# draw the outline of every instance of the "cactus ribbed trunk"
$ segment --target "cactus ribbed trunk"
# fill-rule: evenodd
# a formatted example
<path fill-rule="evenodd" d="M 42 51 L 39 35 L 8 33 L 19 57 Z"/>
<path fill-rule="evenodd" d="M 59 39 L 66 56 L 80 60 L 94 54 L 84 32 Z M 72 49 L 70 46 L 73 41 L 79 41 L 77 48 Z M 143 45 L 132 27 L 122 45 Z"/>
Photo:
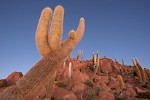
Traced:
<path fill-rule="evenodd" d="M 66 48 L 70 47 L 68 53 L 68 50 L 64 51 L 61 50 L 61 51 L 50 52 L 47 56 L 44 57 L 35 65 L 18 81 L 16 85 L 9 88 L 0 95 L 0 100 L 34 100 L 34 98 L 38 95 L 40 90 L 48 84 L 48 80 L 51 80 L 52 77 L 55 73 L 58 66 L 68 54 L 70 52 L 73 50 L 74 46 L 72 45 L 68 46 L 64 45 L 62 47 Z M 72 44 L 74 44 L 73 42 Z"/>

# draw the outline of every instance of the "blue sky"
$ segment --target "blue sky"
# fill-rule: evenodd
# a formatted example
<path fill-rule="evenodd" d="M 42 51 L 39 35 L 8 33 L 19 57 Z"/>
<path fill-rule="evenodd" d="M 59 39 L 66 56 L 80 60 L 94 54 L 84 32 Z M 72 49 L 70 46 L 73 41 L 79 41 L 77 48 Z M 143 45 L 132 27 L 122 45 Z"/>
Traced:
<path fill-rule="evenodd" d="M 106 56 L 114 60 L 114 55 L 116 55 L 119 62 L 121 63 L 121 59 L 123 58 L 125 63 L 132 66 L 132 58 L 137 56 L 143 67 L 150 68 L 150 23 L 150 0 L 1 0 L 0 3 L 0 79 L 5 78 L 11 73 L 15 71 L 21 71 L 24 75 L 39 59 L 40 61 L 41 56 L 36 48 L 35 41 L 35 34 L 36 28 L 40 14 L 43 8 L 48 6 L 54 10 L 55 6 L 59 5 L 63 6 L 65 10 L 64 27 L 63 40 L 68 37 L 68 32 L 72 29 L 76 29 L 79 21 L 80 17 L 84 17 L 86 21 L 86 27 L 85 34 L 81 42 L 79 43 L 71 54 L 71 57 L 76 57 L 77 53 L 77 50 L 84 50 L 84 59 L 91 59 L 93 52 L 99 50 L 101 58 L 104 56 Z"/>

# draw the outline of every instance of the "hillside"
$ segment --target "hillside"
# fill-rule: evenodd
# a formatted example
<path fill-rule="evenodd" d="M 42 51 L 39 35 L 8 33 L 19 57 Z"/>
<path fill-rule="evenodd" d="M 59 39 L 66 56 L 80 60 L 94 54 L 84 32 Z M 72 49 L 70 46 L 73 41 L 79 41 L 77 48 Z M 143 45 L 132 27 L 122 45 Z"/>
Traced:
<path fill-rule="evenodd" d="M 77 60 L 76 58 L 72 58 L 68 59 L 59 65 L 59 69 L 57 71 L 55 80 L 54 85 L 55 83 L 54 89 L 51 100 L 107 100 L 149 100 L 150 98 L 150 73 L 149 69 L 142 69 L 140 64 L 137 59 L 134 59 L 134 66 L 129 66 L 122 64 L 118 63 L 118 62 L 108 58 L 103 58 L 99 59 L 98 55 L 89 60 Z M 18 79 L 22 77 L 22 73 L 14 72 L 9 76 L 5 79 L 1 79 L 0 82 L 0 94 L 6 88 L 12 85 L 15 85 L 15 83 Z M 43 88 L 39 93 L 36 99 L 34 100 L 42 100 L 47 96 L 49 92 L 51 92 L 48 87 L 50 84 L 46 86 L 43 86 Z"/>

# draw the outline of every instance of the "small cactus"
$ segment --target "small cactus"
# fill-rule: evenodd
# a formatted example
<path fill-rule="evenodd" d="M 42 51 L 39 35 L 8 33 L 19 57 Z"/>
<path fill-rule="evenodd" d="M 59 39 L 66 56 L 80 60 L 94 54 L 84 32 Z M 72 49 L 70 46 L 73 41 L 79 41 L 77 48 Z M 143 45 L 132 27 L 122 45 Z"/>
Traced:
<path fill-rule="evenodd" d="M 120 87 L 122 90 L 126 88 L 125 87 L 123 79 L 121 75 L 117 75 L 117 78 L 119 82 Z"/>
<path fill-rule="evenodd" d="M 125 65 L 124 62 L 123 58 L 122 61 L 122 65 Z"/>
<path fill-rule="evenodd" d="M 71 79 L 71 74 L 72 64 L 73 63 L 69 62 L 69 67 L 68 74 L 68 78 Z"/>
<path fill-rule="evenodd" d="M 82 49 L 81 51 L 81 60 L 85 59 L 84 58 L 84 53 Z"/>
<path fill-rule="evenodd" d="M 72 73 L 71 72 L 72 68 L 72 64 L 73 63 L 69 62 L 69 66 L 68 75 L 68 84 L 70 88 L 71 84 L 71 79 Z"/>
<path fill-rule="evenodd" d="M 63 64 L 63 69 L 66 65 L 66 61 L 64 61 Z"/>
<path fill-rule="evenodd" d="M 98 54 L 96 65 L 94 71 L 94 75 L 96 75 L 98 71 L 100 64 L 99 63 L 100 55 Z"/>
<path fill-rule="evenodd" d="M 76 59 L 79 60 L 81 53 L 81 51 L 79 49 L 78 52 Z"/>
<path fill-rule="evenodd" d="M 92 58 L 93 62 L 94 60 L 94 55 L 95 55 L 93 51 Z"/>
<path fill-rule="evenodd" d="M 144 68 L 145 73 L 147 76 L 150 82 L 150 74 L 148 70 L 149 69 Z"/>
<path fill-rule="evenodd" d="M 96 67 L 96 55 L 94 55 L 94 64 Z"/>
<path fill-rule="evenodd" d="M 140 82 L 143 82 L 140 70 L 136 63 L 135 59 L 133 57 L 132 61 L 133 61 L 134 68 L 135 66 L 136 73 Z"/>

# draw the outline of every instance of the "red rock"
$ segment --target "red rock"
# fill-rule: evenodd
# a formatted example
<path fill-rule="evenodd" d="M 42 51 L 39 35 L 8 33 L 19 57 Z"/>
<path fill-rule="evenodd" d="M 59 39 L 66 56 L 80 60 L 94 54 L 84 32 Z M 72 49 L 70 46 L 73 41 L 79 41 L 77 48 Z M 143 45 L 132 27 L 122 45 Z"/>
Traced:
<path fill-rule="evenodd" d="M 146 92 L 141 89 L 137 87 L 136 88 L 137 93 L 143 93 Z"/>
<path fill-rule="evenodd" d="M 137 95 L 136 91 L 132 88 L 127 88 L 126 92 L 127 90 L 129 92 L 131 97 L 133 97 L 137 96 Z"/>
<path fill-rule="evenodd" d="M 120 72 L 119 66 L 122 66 L 120 64 L 116 62 L 112 62 L 111 65 L 114 71 Z"/>
<path fill-rule="evenodd" d="M 72 91 L 76 94 L 82 93 L 86 88 L 86 85 L 81 83 L 76 85 L 72 88 Z"/>
<path fill-rule="evenodd" d="M 120 82 L 116 81 L 111 80 L 109 84 L 109 87 L 112 88 L 118 88 L 119 87 L 119 83 Z"/>
<path fill-rule="evenodd" d="M 63 100 L 63 99 L 67 94 L 68 96 L 65 98 L 69 97 L 67 98 L 71 97 L 68 95 L 72 94 L 74 93 L 72 92 L 67 90 L 61 87 L 59 87 L 55 86 L 54 89 L 52 96 L 53 99 L 58 100 Z M 70 95 L 72 96 L 74 95 Z M 69 98 L 69 100 L 70 100 L 70 99 Z"/>
<path fill-rule="evenodd" d="M 99 92 L 98 96 L 99 96 L 98 100 L 114 100 L 114 95 L 112 93 L 105 91 L 101 91 L 103 92 Z"/>
<path fill-rule="evenodd" d="M 24 75 L 20 72 L 14 72 L 10 74 L 6 79 L 7 80 L 8 86 L 15 85 L 17 80 L 18 80 Z"/>
<path fill-rule="evenodd" d="M 100 62 L 100 68 L 103 73 L 108 73 L 112 72 L 112 69 L 111 62 L 106 59 L 101 59 Z"/>
<path fill-rule="evenodd" d="M 6 79 L 1 79 L 0 82 L 0 89 L 2 87 L 6 87 L 7 86 L 7 82 Z"/>
<path fill-rule="evenodd" d="M 75 94 L 74 93 L 70 93 L 66 95 L 63 97 L 63 100 L 77 100 L 77 98 Z"/>
<path fill-rule="evenodd" d="M 75 86 L 76 85 L 80 83 L 83 83 L 90 78 L 88 76 L 86 73 L 83 73 L 79 71 L 75 71 L 76 72 L 73 72 L 72 78 L 72 82 Z"/>
<path fill-rule="evenodd" d="M 110 91 L 111 89 L 104 83 L 100 83 L 100 88 L 104 89 L 106 91 Z"/>
<path fill-rule="evenodd" d="M 136 97 L 137 95 L 134 89 L 130 88 L 126 88 L 126 90 L 123 90 L 118 97 L 121 99 L 125 99 L 125 100 L 130 97 Z"/>
<path fill-rule="evenodd" d="M 109 79 L 108 76 L 101 76 L 95 75 L 94 77 L 94 81 L 97 82 L 105 83 L 109 83 Z"/>
<path fill-rule="evenodd" d="M 96 83 L 94 84 L 94 88 L 98 88 L 97 87 L 101 90 L 99 91 L 110 91 L 111 89 L 104 83 L 103 83 L 99 82 L 101 83 Z"/>

